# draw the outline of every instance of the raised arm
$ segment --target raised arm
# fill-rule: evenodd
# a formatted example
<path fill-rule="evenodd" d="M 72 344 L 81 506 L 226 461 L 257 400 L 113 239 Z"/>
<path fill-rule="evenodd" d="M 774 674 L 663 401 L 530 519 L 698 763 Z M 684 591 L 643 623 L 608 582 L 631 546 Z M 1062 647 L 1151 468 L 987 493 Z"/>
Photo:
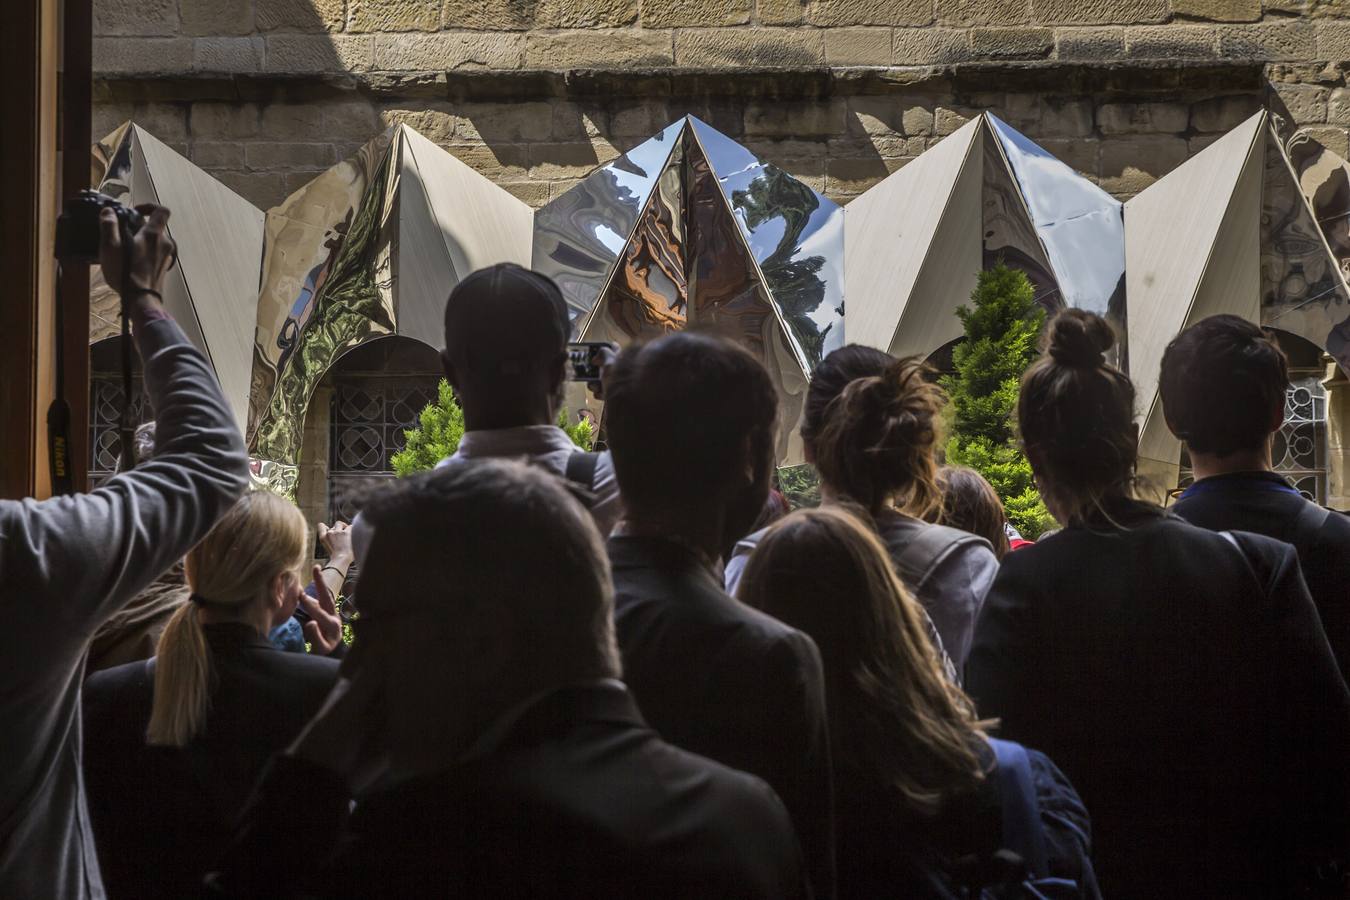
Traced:
<path fill-rule="evenodd" d="M 79 652 L 101 622 L 191 548 L 246 488 L 248 466 L 242 438 L 209 364 L 164 311 L 156 296 L 173 258 L 174 245 L 166 230 L 169 211 L 162 207 L 142 207 L 148 221 L 132 241 L 127 279 L 128 306 L 136 343 L 143 362 L 145 390 L 157 416 L 155 458 L 90 493 L 49 499 L 0 502 L 0 608 L 45 653 Z M 103 263 L 110 284 L 121 284 L 122 253 L 115 218 L 106 210 L 103 224 Z"/>

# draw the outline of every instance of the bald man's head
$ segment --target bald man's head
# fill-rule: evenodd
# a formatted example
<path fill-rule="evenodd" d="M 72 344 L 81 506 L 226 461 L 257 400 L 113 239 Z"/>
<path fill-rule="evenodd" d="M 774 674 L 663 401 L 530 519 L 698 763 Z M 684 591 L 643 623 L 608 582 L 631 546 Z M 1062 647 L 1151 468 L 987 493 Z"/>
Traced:
<path fill-rule="evenodd" d="M 451 293 L 445 309 L 445 347 L 443 357 L 446 373 L 464 408 L 468 429 L 499 428 L 552 423 L 560 403 L 571 330 L 569 311 L 556 284 L 548 277 L 514 264 L 506 263 L 475 271 L 457 285 Z"/>

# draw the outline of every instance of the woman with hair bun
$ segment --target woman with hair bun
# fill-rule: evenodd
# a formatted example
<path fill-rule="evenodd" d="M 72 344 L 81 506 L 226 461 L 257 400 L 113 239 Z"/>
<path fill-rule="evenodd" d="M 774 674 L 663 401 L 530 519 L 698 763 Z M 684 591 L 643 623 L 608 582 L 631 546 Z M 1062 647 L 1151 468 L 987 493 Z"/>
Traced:
<path fill-rule="evenodd" d="M 1104 360 L 1115 336 L 1105 319 L 1069 309 L 1048 323 L 1042 356 L 1023 376 L 1017 411 L 1022 440 L 1043 498 L 1064 529 L 1006 557 L 979 619 L 967 670 L 967 686 L 982 716 L 1000 719 L 1004 735 L 1052 756 L 1076 786 L 1093 817 L 1096 869 L 1108 897 L 1292 896 L 1319 889 L 1318 875 L 1345 871 L 1350 805 L 1344 761 L 1350 757 L 1350 696 L 1333 659 L 1291 547 L 1256 535 L 1198 529 L 1133 496 L 1137 433 L 1131 380 Z"/>
<path fill-rule="evenodd" d="M 946 400 L 940 388 L 928 379 L 930 369 L 918 358 L 897 359 L 879 350 L 851 344 L 829 354 L 814 371 L 807 396 L 801 430 L 807 461 L 815 464 L 820 476 L 822 502 L 847 501 L 862 507 L 871 517 L 904 584 L 914 593 L 935 627 L 943 648 L 960 671 L 967 653 L 976 616 L 999 565 L 987 541 L 963 531 L 922 521 L 942 505 L 935 456 L 939 416 Z M 727 590 L 734 595 L 748 556 L 762 535 L 759 531 L 738 542 L 727 567 Z"/>
<path fill-rule="evenodd" d="M 279 650 L 267 641 L 268 631 L 291 617 L 300 602 L 314 615 L 331 610 L 332 598 L 315 568 L 319 601 L 304 595 L 300 573 L 311 546 L 303 513 L 290 501 L 264 491 L 248 492 L 186 556 L 185 567 L 190 597 L 168 621 L 153 658 L 107 669 L 90 677 L 84 688 L 84 767 L 90 812 L 109 897 L 145 898 L 198 896 L 204 872 L 229 840 L 236 819 L 268 759 L 296 738 L 336 681 L 337 659 Z"/>

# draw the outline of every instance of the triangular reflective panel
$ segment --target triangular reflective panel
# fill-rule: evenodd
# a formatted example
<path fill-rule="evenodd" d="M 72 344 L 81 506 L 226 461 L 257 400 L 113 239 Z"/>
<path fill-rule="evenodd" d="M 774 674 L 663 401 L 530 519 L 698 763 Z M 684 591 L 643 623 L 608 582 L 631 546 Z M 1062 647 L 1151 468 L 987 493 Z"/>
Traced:
<path fill-rule="evenodd" d="M 1176 484 L 1180 445 L 1167 429 L 1157 395 L 1158 372 L 1165 346 L 1178 332 L 1199 319 L 1221 312 L 1235 313 L 1255 321 L 1259 310 L 1259 229 L 1265 114 L 1260 112 L 1126 203 L 1125 220 L 1130 374 L 1136 386 L 1138 408 L 1143 416 L 1139 447 L 1141 471 L 1168 488 Z"/>
<path fill-rule="evenodd" d="M 321 377 L 343 354 L 369 340 L 395 333 L 436 348 L 442 347 L 445 302 L 455 285 L 472 271 L 506 261 L 528 266 L 533 217 L 528 206 L 407 126 L 400 124 L 302 189 L 270 214 L 258 324 L 259 383 L 275 384 L 265 405 L 257 410 L 253 445 L 260 458 L 293 464 L 298 458 L 303 422 L 311 394 Z"/>
<path fill-rule="evenodd" d="M 573 314 L 574 321 L 589 315 L 610 279 L 616 260 L 624 251 L 659 179 L 681 138 L 685 121 L 680 119 L 649 140 L 592 173 L 567 192 L 535 212 L 532 257 L 532 268 L 556 280 Z"/>
<path fill-rule="evenodd" d="M 134 123 L 122 129 L 117 148 L 109 157 L 100 188 L 128 204 L 157 203 L 172 210 L 168 231 L 177 245 L 178 259 L 165 281 L 165 305 L 192 342 L 208 356 L 240 426 L 246 421 L 259 268 L 263 242 L 263 213 Z M 110 292 L 98 275 L 91 300 L 97 320 L 90 336 L 106 336 L 109 322 L 116 323 L 116 307 L 106 308 Z"/>
<path fill-rule="evenodd" d="M 1058 284 L 1031 216 L 1029 204 L 1023 193 L 1023 187 L 1009 165 L 989 122 L 993 118 L 987 114 L 980 119 L 982 126 L 979 140 L 982 153 L 982 249 L 983 269 L 992 268 L 1000 263 L 1024 272 L 1032 283 L 1034 298 L 1050 312 L 1063 307 Z"/>
<path fill-rule="evenodd" d="M 1265 173 L 1263 187 L 1261 277 L 1261 323 L 1301 336 L 1322 348 L 1336 359 L 1343 371 L 1350 373 L 1350 295 L 1345 282 L 1346 263 L 1350 262 L 1350 164 L 1305 135 L 1296 135 L 1290 142 L 1287 153 L 1272 128 L 1266 134 Z"/>
<path fill-rule="evenodd" d="M 557 279 L 578 315 L 578 333 L 582 339 L 626 342 L 698 324 L 729 333 L 764 361 L 774 375 L 783 402 L 781 459 L 800 457 L 796 427 L 809 370 L 830 350 L 843 344 L 843 216 L 837 205 L 693 117 L 686 117 L 585 180 L 536 214 L 534 267 Z"/>

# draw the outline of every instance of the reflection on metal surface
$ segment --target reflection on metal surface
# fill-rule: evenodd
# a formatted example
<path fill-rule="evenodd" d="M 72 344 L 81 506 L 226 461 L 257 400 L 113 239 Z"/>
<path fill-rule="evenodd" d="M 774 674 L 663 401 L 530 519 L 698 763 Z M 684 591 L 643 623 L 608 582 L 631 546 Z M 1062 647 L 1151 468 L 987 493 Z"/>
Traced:
<path fill-rule="evenodd" d="M 266 490 L 291 500 L 295 502 L 299 476 L 298 466 L 250 457 L 249 487 L 253 490 Z"/>
<path fill-rule="evenodd" d="M 798 453 L 788 430 L 795 427 L 808 374 L 825 353 L 843 343 L 843 215 L 840 207 L 693 117 L 686 117 L 590 177 L 536 214 L 534 266 L 557 280 L 577 314 L 581 338 L 625 343 L 694 325 L 727 333 L 757 355 L 773 371 L 784 405 L 783 455 Z"/>
<path fill-rule="evenodd" d="M 1004 160 L 992 128 L 984 128 L 981 137 L 983 156 L 982 204 L 983 268 L 990 268 L 999 263 L 1022 270 L 1032 283 L 1036 299 L 1051 313 L 1063 305 L 1057 280 L 1052 272 L 1023 195 L 1023 187 Z M 986 114 L 985 121 L 993 119 Z"/>
<path fill-rule="evenodd" d="M 329 170 L 269 214 L 254 360 L 250 435 L 252 450 L 263 458 L 290 463 L 298 461 L 304 419 L 315 385 L 342 354 L 373 338 L 398 333 L 438 348 L 442 341 L 444 303 L 451 289 L 470 271 L 502 261 L 528 263 L 532 220 L 528 206 L 406 126 L 397 126 L 364 146 L 357 156 Z"/>

